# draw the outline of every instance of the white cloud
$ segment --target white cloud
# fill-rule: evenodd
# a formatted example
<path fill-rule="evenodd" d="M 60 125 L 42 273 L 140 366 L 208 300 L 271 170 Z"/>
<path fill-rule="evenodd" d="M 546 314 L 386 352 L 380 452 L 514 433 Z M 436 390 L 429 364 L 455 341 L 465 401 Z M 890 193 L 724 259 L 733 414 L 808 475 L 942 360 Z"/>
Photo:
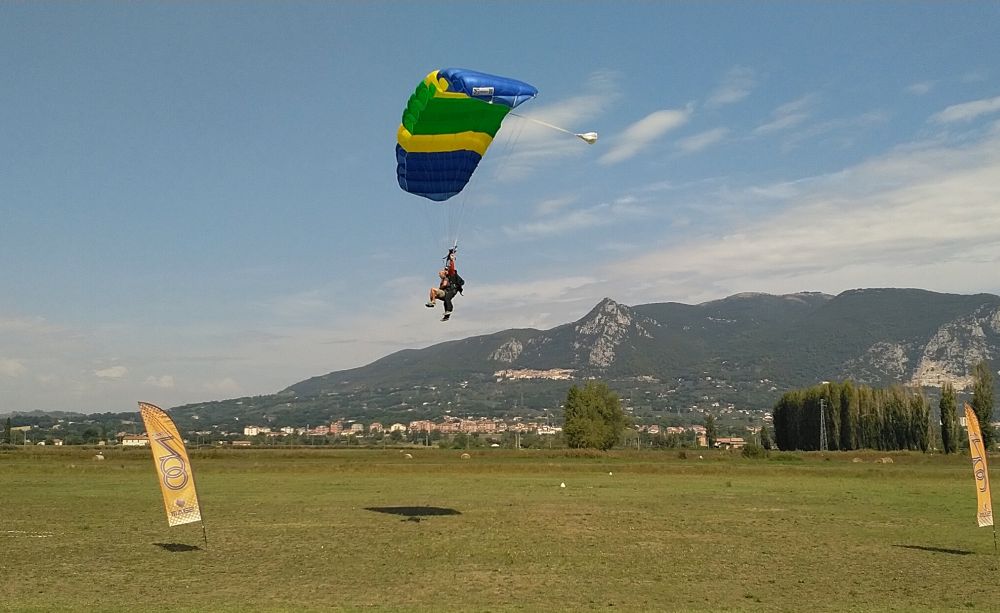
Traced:
<path fill-rule="evenodd" d="M 989 77 L 989 73 L 984 70 L 971 70 L 962 75 L 960 79 L 962 83 L 978 83 L 986 81 Z"/>
<path fill-rule="evenodd" d="M 536 207 L 536 216 L 547 216 L 552 215 L 564 210 L 578 200 L 577 196 L 564 197 L 551 199 L 540 202 Z"/>
<path fill-rule="evenodd" d="M 710 95 L 706 103 L 707 107 L 717 107 L 741 101 L 748 96 L 756 85 L 756 74 L 752 68 L 736 66 L 728 72 L 723 81 Z"/>
<path fill-rule="evenodd" d="M 114 366 L 94 371 L 94 375 L 102 379 L 109 379 L 116 380 L 124 378 L 128 374 L 128 369 L 123 366 Z"/>
<path fill-rule="evenodd" d="M 812 93 L 785 104 L 774 110 L 769 121 L 755 128 L 752 133 L 762 135 L 788 129 L 800 124 L 810 117 L 812 108 L 818 102 L 818 97 Z"/>
<path fill-rule="evenodd" d="M 977 118 L 983 115 L 994 113 L 1000 111 L 1000 96 L 992 98 L 978 100 L 950 106 L 930 118 L 931 122 L 938 123 L 967 122 Z"/>
<path fill-rule="evenodd" d="M 595 208 L 573 211 L 571 213 L 543 220 L 526 222 L 515 226 L 504 226 L 504 233 L 511 238 L 534 238 L 545 237 L 563 234 L 608 223 L 607 219 L 599 214 Z"/>
<path fill-rule="evenodd" d="M 216 397 L 238 397 L 243 395 L 242 386 L 234 379 L 230 377 L 225 377 L 206 382 L 202 388 L 208 393 Z"/>
<path fill-rule="evenodd" d="M 610 150 L 600 158 L 601 163 L 612 164 L 624 161 L 637 155 L 668 132 L 681 126 L 689 121 L 693 111 L 689 108 L 684 110 L 667 109 L 654 112 L 629 126 L 615 141 Z"/>
<path fill-rule="evenodd" d="M 0 318 L 0 332 L 15 332 L 19 333 L 30 332 L 45 332 L 50 329 L 43 318 Z"/>
<path fill-rule="evenodd" d="M 692 153 L 700 151 L 720 142 L 729 134 L 729 130 L 724 127 L 720 127 L 705 131 L 679 141 L 678 146 L 681 150 L 687 153 Z"/>
<path fill-rule="evenodd" d="M 611 203 L 604 203 L 591 207 L 557 214 L 516 225 L 503 227 L 504 232 L 509 238 L 531 239 L 564 234 L 594 227 L 631 222 L 647 212 L 633 197 L 623 197 Z"/>
<path fill-rule="evenodd" d="M 171 389 L 175 387 L 175 380 L 173 376 L 169 375 L 165 375 L 158 377 L 150 376 L 144 381 L 145 385 L 163 389 Z"/>
<path fill-rule="evenodd" d="M 926 95 L 935 88 L 935 81 L 923 81 L 912 84 L 906 88 L 906 91 L 911 94 L 919 96 Z"/>
<path fill-rule="evenodd" d="M 11 359 L 0 359 L 0 375 L 13 378 L 20 377 L 27 373 L 27 369 L 19 360 Z"/>
<path fill-rule="evenodd" d="M 788 292 L 814 289 L 835 292 L 854 287 L 912 286 L 943 291 L 983 291 L 983 280 L 993 279 L 1000 264 L 1000 134 L 995 133 L 978 143 L 964 147 L 914 146 L 838 173 L 798 183 L 794 189 L 764 187 L 747 193 L 747 198 L 770 198 L 772 213 L 752 223 L 701 234 L 615 265 L 615 273 L 622 276 L 621 295 L 630 287 L 643 288 L 638 300 L 714 298 L 742 291 Z"/>
<path fill-rule="evenodd" d="M 283 320 L 288 319 L 294 319 L 313 316 L 319 313 L 329 312 L 332 308 L 335 298 L 329 290 L 315 288 L 286 295 L 279 295 L 270 302 L 268 306 L 275 316 Z"/>
<path fill-rule="evenodd" d="M 809 140 L 814 140 L 823 137 L 838 143 L 842 146 L 850 146 L 861 131 L 875 125 L 885 123 L 889 118 L 888 113 L 881 111 L 872 111 L 853 117 L 837 118 L 807 126 L 792 132 L 785 137 L 782 143 L 783 149 L 787 151 Z"/>

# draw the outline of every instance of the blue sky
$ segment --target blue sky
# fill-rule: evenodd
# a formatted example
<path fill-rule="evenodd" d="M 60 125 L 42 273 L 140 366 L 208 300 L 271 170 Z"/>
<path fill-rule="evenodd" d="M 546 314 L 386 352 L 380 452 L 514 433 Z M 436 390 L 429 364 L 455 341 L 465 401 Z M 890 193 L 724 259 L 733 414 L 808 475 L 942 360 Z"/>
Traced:
<path fill-rule="evenodd" d="M 742 292 L 842 291 L 860 287 L 917 287 L 954 293 L 1000 292 L 1000 4 L 996 3 L 593 3 L 228 2 L 5 2 L 0 9 L 0 410 L 129 411 L 140 399 L 164 406 L 272 392 L 308 377 L 362 365 L 394 351 L 516 327 L 548 328 L 580 318 L 605 296 L 629 305 L 669 301 L 696 303 Z M 466 191 L 443 207 L 400 191 L 395 179 L 395 133 L 406 98 L 428 71 L 460 66 L 525 80 L 541 91 L 519 113 L 576 131 L 602 134 L 594 146 L 518 118 L 509 118 Z M 447 325 L 422 306 L 448 241 L 457 236 L 466 291 Z"/>

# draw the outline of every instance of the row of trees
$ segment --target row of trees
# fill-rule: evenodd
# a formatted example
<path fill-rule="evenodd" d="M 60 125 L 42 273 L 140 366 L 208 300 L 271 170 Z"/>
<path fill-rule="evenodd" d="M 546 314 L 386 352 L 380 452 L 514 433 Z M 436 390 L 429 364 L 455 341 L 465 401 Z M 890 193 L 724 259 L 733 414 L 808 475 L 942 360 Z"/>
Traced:
<path fill-rule="evenodd" d="M 773 410 L 775 443 L 782 450 L 817 450 L 823 448 L 834 450 L 872 449 L 885 450 L 927 450 L 930 446 L 931 432 L 930 405 L 921 391 L 896 386 L 886 389 L 876 389 L 847 382 L 829 383 L 785 393 L 775 406 Z M 993 411 L 993 380 L 989 366 L 984 360 L 974 368 L 971 405 L 981 426 L 986 447 L 991 449 L 996 439 L 991 423 Z M 939 405 L 941 422 L 942 446 L 945 453 L 954 453 L 959 449 L 963 435 L 959 429 L 958 404 L 954 388 L 947 383 L 943 388 Z"/>
<path fill-rule="evenodd" d="M 929 404 L 921 393 L 898 386 L 887 389 L 876 389 L 866 386 L 857 386 L 849 382 L 830 383 L 785 393 L 773 410 L 775 443 L 781 450 L 849 450 L 858 449 L 901 450 L 905 449 L 926 451 L 930 447 L 929 416 Z M 825 440 L 821 440 L 821 432 L 825 433 Z"/>

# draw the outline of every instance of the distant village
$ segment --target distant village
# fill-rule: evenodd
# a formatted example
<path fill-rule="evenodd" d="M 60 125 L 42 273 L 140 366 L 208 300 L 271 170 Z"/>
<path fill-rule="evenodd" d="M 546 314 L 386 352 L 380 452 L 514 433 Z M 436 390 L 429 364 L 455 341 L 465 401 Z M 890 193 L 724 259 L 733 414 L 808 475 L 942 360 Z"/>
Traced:
<path fill-rule="evenodd" d="M 232 446 L 245 447 L 256 445 L 280 445 L 284 439 L 295 437 L 331 437 L 384 440 L 388 437 L 397 440 L 422 440 L 422 436 L 434 434 L 440 439 L 460 435 L 485 435 L 486 440 L 500 440 L 494 436 L 509 433 L 517 435 L 533 434 L 542 437 L 553 437 L 561 434 L 563 428 L 545 423 L 516 420 L 510 423 L 500 419 L 481 418 L 475 419 L 446 418 L 437 422 L 429 420 L 415 420 L 406 424 L 397 422 L 387 425 L 376 421 L 366 425 L 359 422 L 346 422 L 342 420 L 314 427 L 287 427 L 273 428 L 268 426 L 250 425 L 243 426 L 242 439 L 224 441 Z M 648 438 L 673 436 L 690 440 L 697 447 L 708 447 L 706 427 L 699 425 L 692 425 L 684 427 L 662 427 L 657 424 L 637 427 L 635 432 Z M 120 444 L 126 447 L 148 446 L 148 438 L 144 435 L 119 433 Z M 715 447 L 739 449 L 747 443 L 743 437 L 718 437 L 715 441 Z M 213 432 L 193 432 L 194 435 L 209 435 Z M 501 446 L 494 442 L 492 446 Z"/>
<path fill-rule="evenodd" d="M 186 444 L 241 447 L 289 445 L 320 445 L 394 443 L 417 443 L 428 444 L 432 441 L 452 441 L 459 437 L 475 440 L 487 446 L 500 447 L 512 442 L 519 447 L 524 440 L 547 440 L 547 447 L 562 434 L 562 427 L 548 423 L 515 418 L 509 421 L 495 418 L 466 418 L 446 417 L 438 421 L 424 420 L 386 424 L 376 421 L 366 424 L 356 421 L 339 420 L 312 427 L 244 425 L 242 431 L 224 432 L 217 430 L 189 431 L 184 434 Z M 707 430 L 703 425 L 663 426 L 653 424 L 634 427 L 630 432 L 636 445 L 641 439 L 643 446 L 653 446 L 658 441 L 663 446 L 708 447 Z M 11 427 L 15 444 L 44 446 L 48 445 L 61 446 L 65 444 L 120 445 L 124 447 L 144 447 L 150 444 L 146 434 L 121 431 L 111 438 L 82 441 L 66 439 L 36 431 L 32 437 L 32 426 Z M 716 437 L 715 447 L 739 449 L 747 443 L 744 437 Z"/>

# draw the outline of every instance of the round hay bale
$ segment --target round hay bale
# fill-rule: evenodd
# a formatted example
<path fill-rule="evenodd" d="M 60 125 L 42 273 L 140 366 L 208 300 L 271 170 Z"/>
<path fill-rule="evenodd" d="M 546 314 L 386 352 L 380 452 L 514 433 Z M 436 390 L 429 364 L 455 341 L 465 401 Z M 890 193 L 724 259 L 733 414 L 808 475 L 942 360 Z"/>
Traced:
<path fill-rule="evenodd" d="M 412 454 L 408 453 L 407 452 L 404 456 L 405 459 L 413 459 L 413 458 Z"/>
<path fill-rule="evenodd" d="M 464 460 L 468 460 L 471 459 L 471 455 L 467 453 L 462 453 L 460 457 Z"/>

